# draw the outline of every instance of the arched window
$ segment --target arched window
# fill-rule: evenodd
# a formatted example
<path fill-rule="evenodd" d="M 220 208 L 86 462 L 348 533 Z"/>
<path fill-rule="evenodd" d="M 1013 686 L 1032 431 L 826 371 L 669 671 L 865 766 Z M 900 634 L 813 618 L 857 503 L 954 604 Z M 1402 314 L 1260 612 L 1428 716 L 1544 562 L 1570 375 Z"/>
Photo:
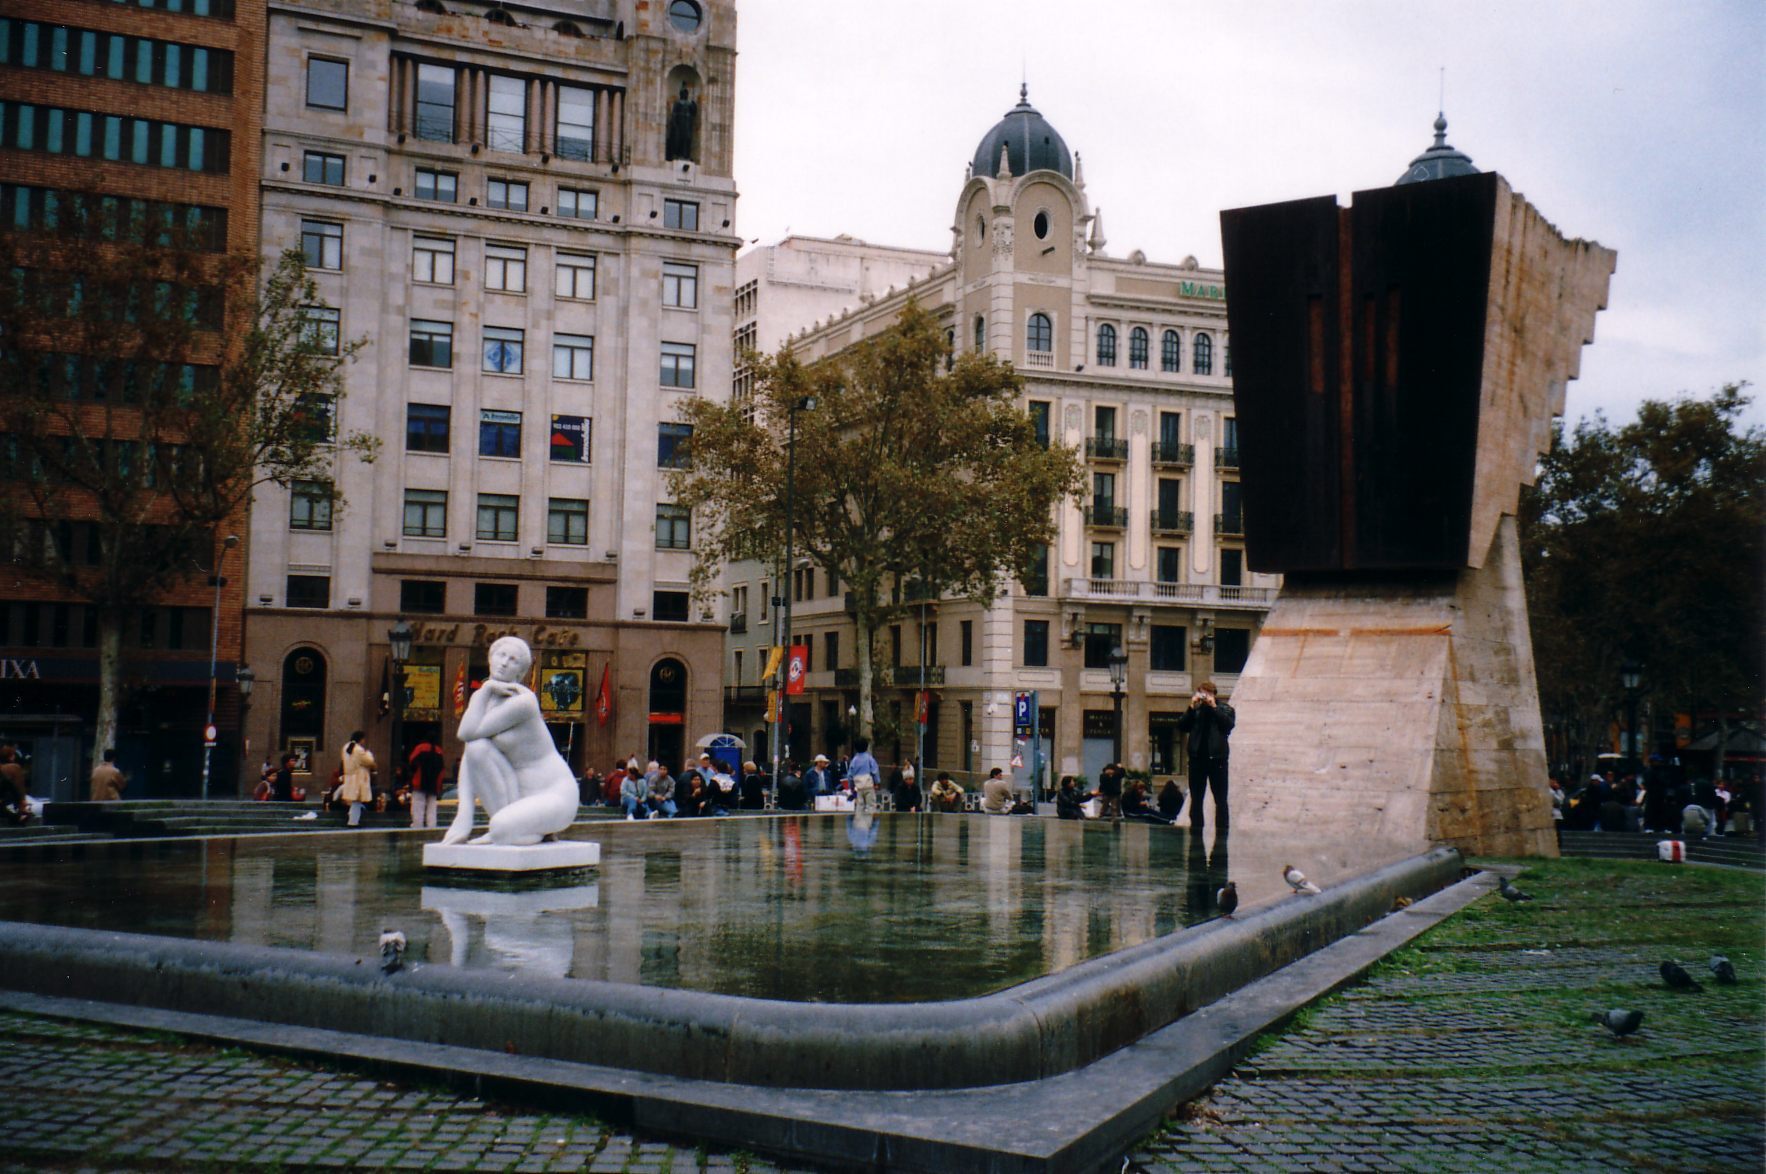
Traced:
<path fill-rule="evenodd" d="M 1181 341 L 1178 332 L 1174 330 L 1166 330 L 1162 336 L 1161 371 L 1169 373 L 1176 373 L 1181 371 Z"/>
<path fill-rule="evenodd" d="M 649 694 L 649 712 L 653 715 L 676 715 L 685 713 L 687 693 L 687 671 L 680 660 L 669 658 L 658 662 L 651 670 Z"/>
<path fill-rule="evenodd" d="M 1199 332 L 1194 336 L 1192 356 L 1192 372 L 1197 375 L 1211 375 L 1213 363 L 1212 354 L 1213 345 L 1211 335 Z"/>
<path fill-rule="evenodd" d="M 1233 375 L 1232 360 L 1232 355 L 1230 339 L 1224 339 L 1222 344 L 1223 356 L 1223 375 L 1229 378 Z"/>
<path fill-rule="evenodd" d="M 974 320 L 973 334 L 974 340 L 974 348 L 977 352 L 984 351 L 986 344 L 986 321 L 984 315 L 977 315 Z"/>
<path fill-rule="evenodd" d="M 285 747 L 291 738 L 313 738 L 316 745 L 323 745 L 326 684 L 326 663 L 323 654 L 310 647 L 300 647 L 289 653 L 283 664 L 281 692 L 281 738 Z"/>
<path fill-rule="evenodd" d="M 1117 361 L 1117 335 L 1114 327 L 1107 323 L 1099 326 L 1097 333 L 1096 352 L 1096 363 L 1101 366 L 1115 366 Z"/>
<path fill-rule="evenodd" d="M 1052 352 L 1052 321 L 1046 314 L 1038 312 L 1030 316 L 1027 327 L 1027 348 L 1030 352 L 1047 353 Z"/>
<path fill-rule="evenodd" d="M 1147 369 L 1149 362 L 1149 334 L 1144 328 L 1136 327 L 1131 330 L 1129 348 L 1129 365 L 1131 369 Z"/>

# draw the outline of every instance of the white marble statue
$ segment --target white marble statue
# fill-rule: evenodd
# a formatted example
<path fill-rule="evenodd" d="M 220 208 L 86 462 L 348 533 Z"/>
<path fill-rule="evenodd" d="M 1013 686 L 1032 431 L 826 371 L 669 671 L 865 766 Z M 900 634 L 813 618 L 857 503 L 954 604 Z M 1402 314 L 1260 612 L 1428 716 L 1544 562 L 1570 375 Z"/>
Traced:
<path fill-rule="evenodd" d="M 469 843 L 516 846 L 536 844 L 567 828 L 576 816 L 579 799 L 577 781 L 556 748 L 543 721 L 536 694 L 519 682 L 529 673 L 533 655 L 528 645 L 517 637 L 505 636 L 492 643 L 489 654 L 490 677 L 471 698 L 457 732 L 465 747 L 459 771 L 458 809 L 442 843 L 446 845 L 464 843 L 472 831 L 475 802 L 483 804 L 489 817 L 489 831 Z"/>

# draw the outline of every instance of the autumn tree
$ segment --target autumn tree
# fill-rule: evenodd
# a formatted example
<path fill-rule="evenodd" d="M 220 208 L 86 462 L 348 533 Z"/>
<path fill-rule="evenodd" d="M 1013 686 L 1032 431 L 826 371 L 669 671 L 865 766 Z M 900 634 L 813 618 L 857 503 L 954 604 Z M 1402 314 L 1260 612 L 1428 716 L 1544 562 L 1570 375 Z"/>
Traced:
<path fill-rule="evenodd" d="M 1733 384 L 1704 399 L 1644 402 L 1635 420 L 1617 428 L 1599 414 L 1578 424 L 1566 437 L 1560 425 L 1535 485 L 1523 494 L 1519 521 L 1542 709 L 1574 754 L 1589 758 L 1605 748 L 1605 736 L 1624 699 L 1619 668 L 1628 659 L 1645 667 L 1645 690 L 1672 710 L 1713 711 L 1724 736 L 1731 713 L 1759 714 L 1766 683 L 1766 619 L 1761 586 L 1766 580 L 1766 431 L 1739 422 L 1750 399 Z"/>
<path fill-rule="evenodd" d="M 339 369 L 364 343 L 341 340 L 297 249 L 287 253 L 264 275 L 252 259 L 230 256 L 165 224 L 99 223 L 100 210 L 67 206 L 52 231 L 0 235 L 0 457 L 6 466 L 0 509 L 14 571 L 90 605 L 95 613 L 100 677 L 93 758 L 114 744 L 120 708 L 120 638 L 129 617 L 179 586 L 215 573 L 218 528 L 239 517 L 258 483 L 312 482 L 333 497 L 335 461 L 348 456 L 371 460 L 378 442 L 365 435 L 334 437 L 331 422 L 343 388 Z"/>
<path fill-rule="evenodd" d="M 695 586 L 703 593 L 729 561 L 780 559 L 786 531 L 787 431 L 791 407 L 813 397 L 814 409 L 797 411 L 792 546 L 842 583 L 856 627 L 860 734 L 874 733 L 875 638 L 889 620 L 916 598 L 963 597 L 989 603 L 1054 534 L 1054 504 L 1082 492 L 1082 466 L 1072 449 L 1042 445 L 1019 401 L 1021 382 L 1008 363 L 971 352 L 954 357 L 934 316 L 910 301 L 893 327 L 823 360 L 805 364 L 788 347 L 773 356 L 750 356 L 756 384 L 752 401 L 688 403 L 684 420 L 693 427 L 688 465 L 670 475 L 675 502 L 694 509 L 699 531 Z"/>

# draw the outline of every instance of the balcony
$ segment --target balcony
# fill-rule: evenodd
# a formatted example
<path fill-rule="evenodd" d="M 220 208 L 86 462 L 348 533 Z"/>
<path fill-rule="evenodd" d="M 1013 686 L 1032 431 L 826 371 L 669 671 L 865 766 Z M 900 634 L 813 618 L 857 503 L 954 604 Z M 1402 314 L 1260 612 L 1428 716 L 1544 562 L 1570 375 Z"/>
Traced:
<path fill-rule="evenodd" d="M 764 706 L 768 689 L 763 685 L 733 685 L 725 687 L 724 694 L 725 705 L 729 707 Z"/>
<path fill-rule="evenodd" d="M 1189 467 L 1194 464 L 1194 444 L 1154 442 L 1151 446 L 1151 460 L 1154 465 Z"/>
<path fill-rule="evenodd" d="M 878 672 L 881 683 L 886 687 L 907 688 L 918 688 L 921 682 L 921 668 L 918 664 L 880 668 Z M 924 682 L 928 687 L 945 685 L 945 670 L 943 665 L 927 664 L 924 669 Z"/>
<path fill-rule="evenodd" d="M 1067 580 L 1066 598 L 1116 603 L 1145 601 L 1153 603 L 1262 610 L 1272 605 L 1277 593 L 1276 588 L 1171 583 L 1130 580 L 1072 578 Z"/>
<path fill-rule="evenodd" d="M 1194 531 L 1194 516 L 1192 511 L 1166 511 L 1154 510 L 1151 515 L 1151 528 L 1154 533 L 1175 534 L 1188 534 Z"/>
<path fill-rule="evenodd" d="M 1214 530 L 1216 535 L 1241 536 L 1245 533 L 1242 513 L 1225 514 L 1217 513 L 1214 518 Z"/>
<path fill-rule="evenodd" d="M 1217 469 L 1238 469 L 1240 465 L 1239 447 L 1235 446 L 1221 446 L 1215 450 L 1214 464 Z"/>
<path fill-rule="evenodd" d="M 1052 351 L 1044 351 L 1030 350 L 1025 353 L 1024 359 L 1026 367 L 1050 369 L 1054 368 L 1054 355 Z"/>
<path fill-rule="evenodd" d="M 748 625 L 746 613 L 734 613 L 729 616 L 728 629 L 731 634 L 743 634 L 747 632 Z"/>
<path fill-rule="evenodd" d="M 1086 457 L 1095 460 L 1121 462 L 1127 459 L 1127 441 L 1108 436 L 1093 436 L 1086 439 Z"/>
<path fill-rule="evenodd" d="M 1127 524 L 1127 507 L 1115 507 L 1112 500 L 1089 503 L 1085 510 L 1085 518 L 1087 526 L 1120 529 L 1125 528 Z"/>
<path fill-rule="evenodd" d="M 857 688 L 859 684 L 859 674 L 857 668 L 836 668 L 834 672 L 834 684 L 836 688 Z"/>

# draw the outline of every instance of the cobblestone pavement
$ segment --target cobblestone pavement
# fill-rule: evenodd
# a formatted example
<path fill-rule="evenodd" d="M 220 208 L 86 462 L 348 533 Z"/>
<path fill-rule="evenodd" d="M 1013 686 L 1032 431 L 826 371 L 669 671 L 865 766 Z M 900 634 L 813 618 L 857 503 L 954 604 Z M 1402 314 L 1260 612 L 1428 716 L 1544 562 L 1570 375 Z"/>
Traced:
<path fill-rule="evenodd" d="M 1763 882 L 1757 875 L 1649 864 L 1565 861 L 1530 866 L 1521 883 L 1537 900 L 1516 906 L 1490 897 L 1379 965 L 1368 981 L 1314 1006 L 1130 1156 L 1130 1171 L 1217 1170 L 1762 1170 L 1766 1157 L 1766 967 L 1762 965 Z M 1732 958 L 1741 984 L 1685 994 L 1665 989 L 1656 968 L 1674 956 L 1698 977 L 1718 950 Z M 1614 1042 L 1589 1014 L 1612 1007 L 1643 1009 L 1646 1019 L 1635 1038 Z"/>

